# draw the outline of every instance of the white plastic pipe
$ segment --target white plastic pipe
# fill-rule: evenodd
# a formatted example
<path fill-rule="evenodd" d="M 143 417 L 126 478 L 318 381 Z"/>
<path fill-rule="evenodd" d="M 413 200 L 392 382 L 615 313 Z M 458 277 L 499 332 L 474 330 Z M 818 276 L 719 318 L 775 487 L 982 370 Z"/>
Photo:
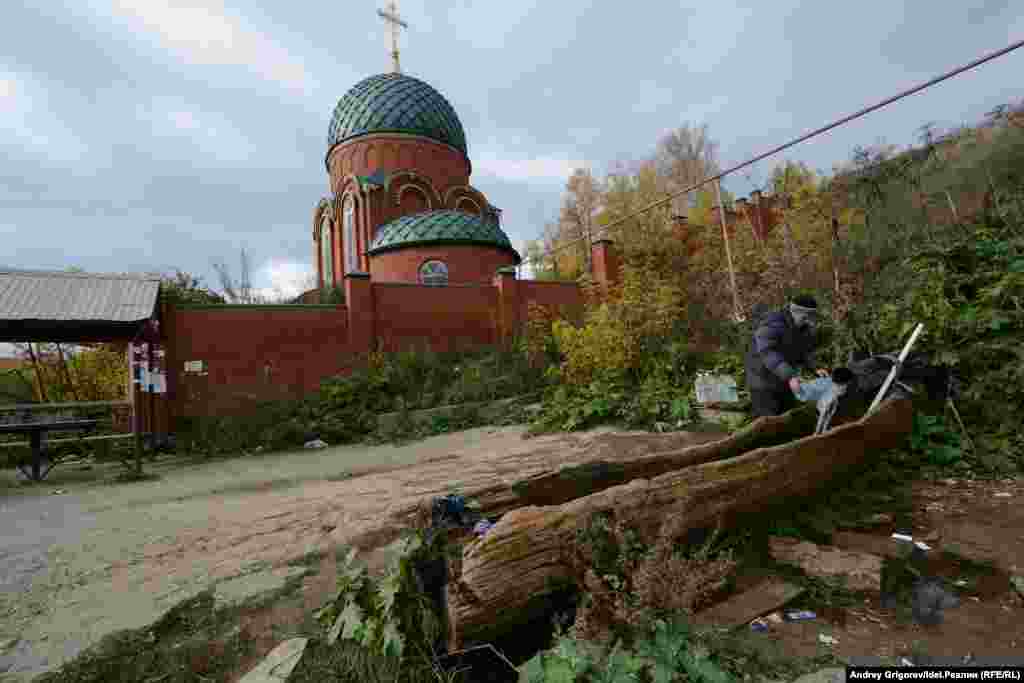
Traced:
<path fill-rule="evenodd" d="M 877 408 L 901 369 L 903 363 L 909 353 L 911 348 L 924 328 L 923 323 L 918 323 L 886 379 L 866 414 L 869 415 Z"/>

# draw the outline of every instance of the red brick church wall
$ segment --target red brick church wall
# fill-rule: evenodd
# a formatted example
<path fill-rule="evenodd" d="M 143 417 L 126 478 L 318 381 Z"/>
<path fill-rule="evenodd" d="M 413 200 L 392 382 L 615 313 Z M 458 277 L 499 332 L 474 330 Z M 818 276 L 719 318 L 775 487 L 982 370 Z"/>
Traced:
<path fill-rule="evenodd" d="M 375 311 L 375 336 L 384 351 L 395 351 L 428 343 L 434 351 L 451 351 L 464 348 L 495 345 L 498 341 L 495 314 L 498 304 L 498 291 L 492 284 L 433 286 L 391 283 L 372 283 L 372 289 Z"/>
<path fill-rule="evenodd" d="M 429 178 L 435 189 L 443 196 L 446 190 L 452 186 L 469 184 L 470 162 L 462 153 L 455 149 L 429 139 L 404 135 L 372 134 L 338 145 L 330 151 L 327 163 L 333 191 L 337 194 L 348 175 L 370 175 L 377 171 L 393 172 L 401 170 L 414 170 L 419 174 Z"/>
<path fill-rule="evenodd" d="M 513 269 L 508 268 L 486 283 L 437 286 L 374 282 L 366 274 L 345 277 L 346 305 L 230 306 L 168 306 L 162 313 L 166 344 L 166 363 L 172 431 L 176 417 L 238 413 L 251 408 L 256 401 L 299 397 L 317 390 L 322 379 L 350 371 L 361 354 L 380 348 L 388 352 L 427 344 L 437 352 L 507 342 L 523 329 L 530 301 L 572 313 L 582 308 L 582 295 L 576 283 L 516 281 Z M 614 283 L 618 280 L 617 261 L 608 241 L 594 244 L 594 281 Z M 184 373 L 186 361 L 205 361 L 205 374 Z"/>
<path fill-rule="evenodd" d="M 172 415 L 195 415 L 238 412 L 256 401 L 299 396 L 318 388 L 321 378 L 342 372 L 354 357 L 348 350 L 348 310 L 341 306 L 205 306 L 201 307 L 171 307 L 163 315 L 167 341 L 168 394 Z M 197 360 L 205 361 L 206 375 L 185 374 L 184 363 Z"/>
<path fill-rule="evenodd" d="M 441 245 L 436 247 L 432 246 L 413 247 L 377 254 L 370 260 L 370 271 L 371 279 L 376 282 L 417 282 L 419 267 L 427 260 L 436 259 L 444 261 L 449 266 L 449 283 L 491 283 L 495 272 L 502 267 L 514 265 L 514 259 L 511 253 L 494 248 L 468 245 L 464 246 Z"/>

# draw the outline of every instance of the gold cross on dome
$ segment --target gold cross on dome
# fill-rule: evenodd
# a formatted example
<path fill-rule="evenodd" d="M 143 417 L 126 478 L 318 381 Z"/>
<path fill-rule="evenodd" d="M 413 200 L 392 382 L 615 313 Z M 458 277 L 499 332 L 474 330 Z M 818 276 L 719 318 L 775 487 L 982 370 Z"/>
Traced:
<path fill-rule="evenodd" d="M 391 0 L 387 10 L 377 9 L 378 15 L 386 21 L 390 26 L 392 50 L 393 69 L 394 73 L 401 73 L 399 60 L 398 33 L 400 28 L 408 28 L 408 24 L 399 17 L 398 13 L 396 0 Z"/>

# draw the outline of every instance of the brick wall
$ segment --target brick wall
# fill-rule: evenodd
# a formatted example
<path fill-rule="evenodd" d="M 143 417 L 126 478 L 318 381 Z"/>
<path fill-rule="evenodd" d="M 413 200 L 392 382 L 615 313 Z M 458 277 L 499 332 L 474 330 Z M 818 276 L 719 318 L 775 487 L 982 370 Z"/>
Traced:
<path fill-rule="evenodd" d="M 390 351 L 427 345 L 438 351 L 499 344 L 512 338 L 526 321 L 529 302 L 579 312 L 583 298 L 576 283 L 515 280 L 514 269 L 506 268 L 488 282 L 437 287 L 403 283 L 375 282 L 365 274 L 345 277 L 346 306 L 289 305 L 285 306 L 168 306 L 162 310 L 162 326 L 166 339 L 167 396 L 172 432 L 175 417 L 243 412 L 259 400 L 295 398 L 316 390 L 322 379 L 349 371 L 360 354 L 379 348 Z M 613 270 L 593 274 L 597 281 L 617 282 L 616 258 L 595 259 Z M 207 374 L 184 373 L 185 361 L 205 361 Z M 600 247 L 608 258 L 609 243 Z"/>
<path fill-rule="evenodd" d="M 373 283 L 372 287 L 376 321 L 376 336 L 384 350 L 391 351 L 420 345 L 427 341 L 435 351 L 447 351 L 474 346 L 492 345 L 498 342 L 495 315 L 498 304 L 497 289 L 492 285 L 470 285 L 438 287 L 410 284 Z"/>
<path fill-rule="evenodd" d="M 351 175 L 370 175 L 377 171 L 395 172 L 401 170 L 412 169 L 428 178 L 436 190 L 443 195 L 449 187 L 467 184 L 470 174 L 470 162 L 461 152 L 444 144 L 424 138 L 407 135 L 374 134 L 361 137 L 337 146 L 331 150 L 327 162 L 333 191 L 338 192 L 345 178 Z"/>
<path fill-rule="evenodd" d="M 439 245 L 433 246 L 413 247 L 374 255 L 370 262 L 371 279 L 376 282 L 398 282 L 417 283 L 419 267 L 427 260 L 436 259 L 443 261 L 449 266 L 449 283 L 485 283 L 490 284 L 497 270 L 502 267 L 514 265 L 513 255 L 508 251 L 482 246 Z"/>
<path fill-rule="evenodd" d="M 583 299 L 579 286 L 574 282 L 564 282 L 525 280 L 519 282 L 519 309 L 520 321 L 526 321 L 530 301 L 542 306 L 553 307 L 557 312 L 564 307 L 566 314 L 572 318 L 579 316 L 583 305 Z"/>
<path fill-rule="evenodd" d="M 211 306 L 201 307 L 170 308 L 164 315 L 167 340 L 168 393 L 172 415 L 192 415 L 238 411 L 258 400 L 299 396 L 318 387 L 321 378 L 339 373 L 352 361 L 348 340 L 348 310 L 340 306 Z M 203 360 L 207 365 L 206 375 L 184 374 L 184 362 Z"/>

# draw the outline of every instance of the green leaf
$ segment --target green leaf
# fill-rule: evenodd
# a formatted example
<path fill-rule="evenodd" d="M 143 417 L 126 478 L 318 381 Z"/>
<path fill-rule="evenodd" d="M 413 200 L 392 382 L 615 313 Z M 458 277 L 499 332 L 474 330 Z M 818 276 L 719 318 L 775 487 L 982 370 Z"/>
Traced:
<path fill-rule="evenodd" d="M 672 418 L 677 420 L 681 419 L 686 420 L 690 418 L 690 402 L 685 398 L 677 398 L 672 401 L 671 408 L 671 414 Z"/>
<path fill-rule="evenodd" d="M 383 630 L 383 650 L 385 654 L 401 658 L 404 651 L 405 639 L 399 631 L 394 622 L 389 620 L 386 623 Z"/>
<path fill-rule="evenodd" d="M 948 445 L 941 445 L 933 448 L 929 454 L 929 459 L 936 464 L 943 465 L 948 465 L 960 459 L 962 455 L 962 451 L 958 446 Z"/>
<path fill-rule="evenodd" d="M 395 603 L 396 597 L 401 589 L 401 576 L 399 572 L 391 571 L 382 579 L 379 588 L 379 592 L 382 610 L 385 615 L 390 614 Z"/>
<path fill-rule="evenodd" d="M 545 683 L 545 670 L 542 661 L 542 654 L 539 653 L 525 663 L 520 668 L 519 679 L 519 683 Z"/>
<path fill-rule="evenodd" d="M 361 630 L 363 626 L 364 614 L 363 610 L 353 601 L 349 601 L 339 617 L 342 623 L 341 638 L 354 640 L 358 639 L 357 635 Z"/>
<path fill-rule="evenodd" d="M 622 650 L 619 642 L 616 642 L 605 663 L 604 669 L 591 679 L 596 683 L 627 683 L 638 680 L 637 675 L 645 666 L 641 659 Z"/>

